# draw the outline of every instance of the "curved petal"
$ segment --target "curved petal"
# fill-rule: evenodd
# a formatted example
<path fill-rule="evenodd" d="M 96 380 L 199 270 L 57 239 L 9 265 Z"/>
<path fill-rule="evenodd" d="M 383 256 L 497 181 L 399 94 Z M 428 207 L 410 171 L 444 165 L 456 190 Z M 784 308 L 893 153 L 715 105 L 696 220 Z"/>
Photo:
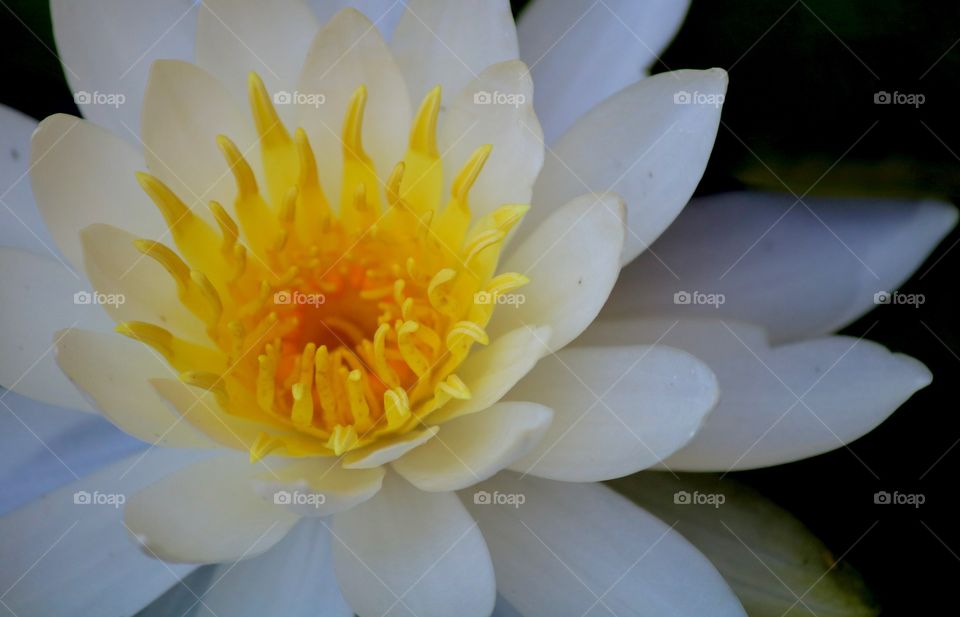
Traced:
<path fill-rule="evenodd" d="M 469 193 L 471 216 L 478 218 L 505 204 L 530 204 L 534 183 L 543 165 L 544 153 L 542 131 L 533 110 L 533 84 L 525 65 L 518 61 L 509 61 L 490 66 L 468 84 L 450 106 L 439 128 L 439 149 L 443 154 L 445 184 L 444 195 L 450 195 L 453 179 L 478 146 L 488 144 L 493 146 L 492 153 Z"/>
<path fill-rule="evenodd" d="M 470 390 L 471 398 L 464 400 L 453 400 L 426 418 L 429 424 L 439 424 L 454 418 L 485 410 L 496 403 L 519 381 L 531 370 L 539 359 L 547 354 L 551 332 L 548 326 L 533 328 L 522 326 L 493 340 L 489 346 L 471 353 L 459 368 L 457 374 Z"/>
<path fill-rule="evenodd" d="M 141 237 L 158 238 L 167 230 L 162 217 L 136 181 L 135 173 L 143 170 L 144 162 L 139 152 L 121 139 L 95 124 L 68 115 L 58 114 L 44 119 L 33 136 L 30 155 L 31 167 L 30 178 L 37 205 L 59 249 L 78 272 L 83 270 L 82 250 L 78 230 L 94 223 L 122 223 L 125 228 Z"/>
<path fill-rule="evenodd" d="M 382 440 L 371 446 L 350 452 L 343 459 L 343 468 L 348 469 L 368 469 L 384 465 L 395 460 L 432 439 L 438 431 L 438 427 L 433 426 L 417 431 L 411 431 L 394 438 Z"/>
<path fill-rule="evenodd" d="M 381 179 L 386 178 L 395 164 L 403 160 L 412 113 L 404 79 L 388 47 L 371 21 L 355 9 L 345 9 L 334 16 L 317 34 L 310 48 L 297 88 L 298 93 L 322 96 L 322 105 L 298 104 L 299 124 L 306 131 L 317 160 L 325 162 L 318 170 L 322 184 L 331 204 L 339 204 L 343 154 L 342 127 L 349 100 L 355 90 L 363 84 L 368 89 L 363 125 L 363 145 Z"/>
<path fill-rule="evenodd" d="M 81 278 L 57 261 L 17 249 L 0 247 L 0 270 L 3 283 L 0 287 L 0 326 L 4 333 L 4 352 L 0 354 L 0 384 L 16 392 L 53 405 L 90 411 L 90 406 L 58 368 L 53 353 L 59 331 L 78 327 L 105 330 L 110 328 L 110 319 L 93 300 Z"/>
<path fill-rule="evenodd" d="M 488 541 L 498 578 L 500 594 L 521 613 L 530 617 L 581 617 L 585 615 L 654 615 L 665 617 L 745 617 L 745 612 L 723 578 L 707 559 L 673 529 L 604 486 L 597 484 L 558 483 L 530 477 L 522 479 L 505 471 L 462 495 L 464 503 L 476 518 Z"/>
<path fill-rule="evenodd" d="M 78 615 L 129 615 L 135 613 L 192 570 L 194 566 L 169 565 L 142 554 L 131 541 L 123 524 L 121 503 L 142 487 L 182 468 L 197 457 L 183 451 L 160 448 L 122 460 L 88 477 L 66 486 L 0 519 L 0 550 L 4 565 L 0 570 L 0 585 L 5 589 L 4 604 L 17 615 L 43 615 L 47 617 L 72 617 Z"/>
<path fill-rule="evenodd" d="M 0 246 L 12 246 L 33 251 L 42 254 L 57 254 L 55 245 L 35 203 L 29 181 L 29 157 L 31 137 L 38 124 L 36 120 L 9 107 L 0 104 L 0 191 Z"/>
<path fill-rule="evenodd" d="M 720 479 L 706 474 L 688 474 L 643 473 L 610 482 L 611 487 L 663 520 L 674 521 L 676 530 L 707 556 L 733 588 L 750 615 L 782 616 L 798 610 L 817 615 L 874 617 L 879 613 L 862 579 L 845 561 L 837 559 L 800 521 L 753 490 L 726 477 Z"/>
<path fill-rule="evenodd" d="M 721 107 L 727 84 L 727 75 L 721 68 L 704 71 L 686 70 L 656 75 L 631 86 L 604 101 L 581 118 L 550 149 L 534 190 L 534 206 L 528 214 L 525 229 L 531 230 L 561 204 L 585 192 L 614 192 L 622 196 L 627 206 L 627 231 L 622 263 L 628 263 L 653 242 L 684 208 L 700 181 L 711 153 L 719 124 Z"/>
<path fill-rule="evenodd" d="M 716 374 L 723 395 L 720 403 L 691 442 L 663 462 L 664 466 L 676 470 L 700 471 L 746 469 L 775 465 L 813 456 L 842 446 L 874 429 L 916 391 L 931 383 L 932 375 L 919 361 L 866 340 L 835 336 L 771 347 L 761 327 L 714 320 L 644 320 L 600 321 L 583 334 L 582 344 L 609 345 L 656 340 L 687 350 L 703 360 Z"/>
<path fill-rule="evenodd" d="M 193 615 L 194 608 L 199 615 L 239 617 L 261 617 L 265 615 L 282 615 L 286 617 L 353 617 L 353 612 L 342 598 L 334 576 L 330 551 L 330 533 L 321 521 L 302 520 L 282 541 L 265 554 L 239 562 L 201 567 L 140 613 L 136 617 L 164 617 Z"/>
<path fill-rule="evenodd" d="M 533 0 L 518 19 L 521 58 L 532 67 L 539 98 L 538 114 L 543 122 L 549 143 L 558 137 L 594 105 L 623 88 L 643 78 L 646 72 L 677 32 L 687 11 L 689 0 L 607 0 L 598 3 L 585 0 Z"/>
<path fill-rule="evenodd" d="M 94 407 L 112 423 L 126 433 L 153 445 L 184 448 L 213 447 L 214 443 L 172 411 L 147 380 L 159 376 L 171 376 L 172 370 L 162 356 L 145 345 L 116 334 L 73 329 L 62 333 L 57 342 L 56 355 L 57 363 L 70 380 L 93 401 Z"/>
<path fill-rule="evenodd" d="M 603 314 L 612 317 L 665 314 L 709 318 L 730 318 L 766 326 L 774 343 L 832 333 L 873 308 L 877 292 L 895 292 L 957 222 L 957 209 L 951 205 L 932 201 L 916 202 L 868 199 L 804 199 L 801 203 L 791 196 L 755 193 L 734 193 L 694 200 L 648 254 L 626 269 Z M 724 294 L 724 301 L 719 306 L 708 304 L 675 305 L 675 293 Z"/>
<path fill-rule="evenodd" d="M 204 0 L 201 4 L 197 28 L 196 63 L 223 83 L 238 101 L 247 101 L 248 76 L 251 71 L 258 73 L 270 92 L 294 89 L 311 41 L 320 25 L 310 8 L 301 0 L 273 0 L 268 3 L 255 0 Z M 281 115 L 286 110 L 279 108 Z"/>
<path fill-rule="evenodd" d="M 94 224 L 79 231 L 85 258 L 86 273 L 94 289 L 102 294 L 111 295 L 118 301 L 101 305 L 115 322 L 140 321 L 161 325 L 179 337 L 201 343 L 209 343 L 209 338 L 204 323 L 187 309 L 179 299 L 177 285 L 167 271 L 158 262 L 139 251 L 134 244 L 136 236 L 110 225 Z"/>
<path fill-rule="evenodd" d="M 281 540 L 300 518 L 260 498 L 253 489 L 252 476 L 263 469 L 239 455 L 225 455 L 193 464 L 156 482 L 128 499 L 124 513 L 125 524 L 133 537 L 150 554 L 167 562 L 212 563 L 238 560 L 255 556 L 265 551 Z"/>
<path fill-rule="evenodd" d="M 405 8 L 402 2 L 395 0 L 306 0 L 322 24 L 328 22 L 336 13 L 345 8 L 354 8 L 368 17 L 381 33 L 385 40 L 389 40 Z"/>
<path fill-rule="evenodd" d="M 471 81 L 490 65 L 519 58 L 517 35 L 509 0 L 486 0 L 482 2 L 449 2 L 445 0 L 406 0 L 406 8 L 393 35 L 391 47 L 403 72 L 412 100 L 421 100 L 431 88 L 439 84 L 448 96 L 456 96 Z"/>
<path fill-rule="evenodd" d="M 567 481 L 599 481 L 630 474 L 658 463 L 675 452 L 692 439 L 719 398 L 717 379 L 705 364 L 684 351 L 655 345 L 645 346 L 578 347 L 566 349 L 544 359 L 506 396 L 511 400 L 533 400 L 554 408 L 554 420 L 546 434 L 533 451 L 510 467 L 526 474 Z"/>
<path fill-rule="evenodd" d="M 473 520 L 453 493 L 427 493 L 414 488 L 394 474 L 388 474 L 382 490 L 375 497 L 347 513 L 335 514 L 332 527 L 334 568 L 344 596 L 355 612 L 362 615 L 412 614 L 421 617 L 486 617 L 492 612 L 496 595 L 493 569 L 484 539 Z"/>
<path fill-rule="evenodd" d="M 56 488 L 89 474 L 141 448 L 143 444 L 123 434 L 108 422 L 95 416 L 44 404 L 9 391 L 3 391 L 0 395 L 0 515 L 5 514 Z"/>
<path fill-rule="evenodd" d="M 524 301 L 497 310 L 490 326 L 491 336 L 522 326 L 548 325 L 552 328 L 549 349 L 560 349 L 584 330 L 600 311 L 619 274 L 619 259 L 624 241 L 625 209 L 622 201 L 615 195 L 584 195 L 571 201 L 554 213 L 530 234 L 506 260 L 500 271 L 521 273 L 531 280 L 517 295 Z"/>
<path fill-rule="evenodd" d="M 393 462 L 393 468 L 418 489 L 428 491 L 442 491 L 459 490 L 488 478 L 527 454 L 542 438 L 551 422 L 554 412 L 549 408 L 535 403 L 507 402 L 497 404 L 482 412 L 456 419 L 443 425 L 438 437 Z"/>
<path fill-rule="evenodd" d="M 259 144 L 252 118 L 241 105 L 246 99 L 237 100 L 214 76 L 193 64 L 177 61 L 157 61 L 152 67 L 144 101 L 142 133 L 147 166 L 151 173 L 168 185 L 186 205 L 199 215 L 213 220 L 207 205 L 212 199 L 232 211 L 236 191 L 234 177 L 217 144 L 217 135 L 224 135 L 233 141 L 258 175 L 261 170 Z M 162 236 L 148 236 L 159 240 Z"/>
<path fill-rule="evenodd" d="M 193 55 L 198 3 L 192 0 L 174 0 L 170 2 L 158 2 L 151 0 L 95 0 L 91 2 L 79 3 L 68 0 L 51 0 L 51 11 L 56 47 L 63 64 L 65 74 L 84 117 L 133 142 L 139 132 L 141 105 L 149 68 L 153 61 L 161 58 L 189 60 Z"/>
<path fill-rule="evenodd" d="M 373 497 L 381 489 L 384 473 L 383 467 L 357 470 L 344 469 L 337 458 L 310 458 L 292 461 L 284 465 L 271 465 L 270 471 L 261 473 L 255 481 L 255 488 L 262 498 L 281 506 L 301 516 L 326 516 L 336 512 L 349 509 Z"/>

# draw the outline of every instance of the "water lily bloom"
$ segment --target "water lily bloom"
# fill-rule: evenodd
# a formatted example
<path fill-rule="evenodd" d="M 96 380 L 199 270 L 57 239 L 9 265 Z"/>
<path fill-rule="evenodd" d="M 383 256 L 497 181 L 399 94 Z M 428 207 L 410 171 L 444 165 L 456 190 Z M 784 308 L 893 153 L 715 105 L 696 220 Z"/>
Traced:
<path fill-rule="evenodd" d="M 522 615 L 744 615 L 742 605 L 710 562 L 668 526 L 599 482 L 647 469 L 730 470 L 778 464 L 837 448 L 874 428 L 932 377 L 921 363 L 866 341 L 827 335 L 873 307 L 875 293 L 896 290 L 956 221 L 948 204 L 796 200 L 758 194 L 727 194 L 685 207 L 702 175 L 716 135 L 727 78 L 723 70 L 682 70 L 639 79 L 683 19 L 683 2 L 534 2 L 516 27 L 507 1 L 318 2 L 315 11 L 299 1 L 70 2 L 53 1 L 54 28 L 66 73 L 86 120 L 60 114 L 43 120 L 32 136 L 28 166 L 18 155 L 6 158 L 2 304 L 4 412 L 5 497 L 2 524 L 3 602 L 21 615 L 136 613 L 200 564 L 217 564 L 201 592 L 181 583 L 155 614 L 342 615 L 487 616 L 499 596 Z M 31 121 L 4 109 L 6 152 L 25 152 Z M 30 410 L 19 394 L 53 406 L 95 411 L 148 448 L 119 438 L 100 420 L 51 408 Z"/>

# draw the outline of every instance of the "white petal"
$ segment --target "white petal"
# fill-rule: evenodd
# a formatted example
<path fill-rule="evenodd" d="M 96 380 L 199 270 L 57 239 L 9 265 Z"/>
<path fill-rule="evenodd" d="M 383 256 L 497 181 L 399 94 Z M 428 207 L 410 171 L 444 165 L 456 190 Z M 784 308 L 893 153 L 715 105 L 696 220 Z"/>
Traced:
<path fill-rule="evenodd" d="M 838 565 L 836 557 L 796 518 L 749 488 L 726 477 L 721 480 L 707 474 L 670 474 L 649 472 L 610 482 L 611 487 L 663 520 L 674 522 L 675 529 L 708 557 L 730 584 L 750 615 L 778 617 L 800 610 L 812 615 L 841 615 L 869 617 L 880 613 L 860 576 L 842 560 Z"/>
<path fill-rule="evenodd" d="M 126 139 L 135 142 L 140 126 L 141 105 L 150 63 L 160 58 L 189 60 L 193 55 L 198 10 L 193 0 L 174 0 L 170 2 L 158 2 L 151 0 L 96 0 L 79 4 L 71 0 L 53 0 L 50 5 L 57 50 L 64 66 L 64 72 L 85 117 Z"/>
<path fill-rule="evenodd" d="M 108 422 L 92 415 L 47 405 L 9 391 L 3 391 L 0 395 L 0 516 L 50 491 L 100 468 L 141 448 L 142 443 L 123 434 Z"/>
<path fill-rule="evenodd" d="M 439 84 L 448 96 L 455 96 L 471 81 L 490 65 L 519 58 L 516 30 L 508 0 L 486 0 L 482 2 L 449 2 L 445 0 L 406 0 L 406 9 L 395 30 L 391 46 L 406 79 L 412 100 L 418 101 L 432 88 Z"/>
<path fill-rule="evenodd" d="M 213 447 L 214 443 L 172 411 L 147 380 L 157 377 L 175 377 L 165 359 L 153 349 L 118 334 L 94 332 L 75 329 L 64 332 L 57 342 L 56 357 L 58 364 L 73 383 L 92 399 L 94 407 L 121 430 L 147 443 L 167 447 Z"/>
<path fill-rule="evenodd" d="M 865 199 L 804 199 L 803 204 L 788 195 L 733 193 L 695 200 L 648 253 L 624 270 L 619 286 L 612 295 L 604 315 L 671 314 L 687 317 L 730 318 L 766 326 L 774 343 L 833 333 L 874 307 L 875 293 L 895 292 L 957 222 L 957 209 L 945 203 Z M 675 305 L 673 295 L 679 291 L 724 294 L 724 303 L 717 307 L 709 304 Z"/>
<path fill-rule="evenodd" d="M 323 103 L 317 106 L 303 104 L 299 106 L 299 124 L 307 133 L 317 160 L 323 162 L 318 171 L 325 192 L 331 204 L 339 204 L 343 152 L 342 127 L 350 97 L 359 86 L 365 85 L 368 93 L 363 126 L 364 147 L 381 179 L 386 178 L 397 162 L 401 161 L 406 150 L 408 133 L 412 112 L 403 77 L 385 42 L 369 19 L 352 8 L 338 13 L 319 31 L 310 48 L 297 89 L 298 93 L 323 95 Z"/>
<path fill-rule="evenodd" d="M 434 617 L 487 617 L 492 611 L 496 594 L 493 570 L 485 542 L 476 524 L 453 493 L 427 493 L 414 488 L 394 474 L 388 474 L 382 490 L 371 500 L 346 513 L 335 515 L 332 526 L 334 566 L 344 597 L 359 615 Z"/>
<path fill-rule="evenodd" d="M 0 105 L 0 170 L 0 246 L 11 246 L 30 250 L 42 254 L 57 254 L 55 245 L 44 223 L 34 200 L 29 181 L 29 156 L 31 135 L 38 125 L 36 120 L 4 105 Z"/>
<path fill-rule="evenodd" d="M 58 113 L 43 120 L 32 137 L 30 178 L 35 198 L 45 222 L 60 250 L 78 272 L 84 271 L 79 230 L 93 223 L 121 224 L 126 229 L 142 237 L 157 238 L 167 230 L 162 217 L 136 181 L 135 173 L 144 170 L 144 159 L 137 150 L 110 132 L 90 122 Z"/>
<path fill-rule="evenodd" d="M 453 400 L 426 419 L 430 423 L 441 423 L 452 418 L 466 415 L 484 410 L 497 402 L 519 381 L 531 370 L 539 359 L 548 353 L 547 345 L 550 340 L 551 332 L 548 326 L 533 328 L 522 326 L 493 340 L 489 346 L 472 352 L 458 369 L 457 374 L 470 390 L 472 398 L 465 400 Z"/>
<path fill-rule="evenodd" d="M 89 477 L 62 488 L 0 519 L 0 551 L 5 565 L 0 571 L 0 586 L 7 591 L 2 601 L 16 615 L 43 615 L 47 617 L 86 615 L 130 615 L 138 611 L 180 578 L 191 571 L 194 567 L 167 564 L 142 554 L 130 539 L 122 519 L 123 508 L 116 505 L 122 498 L 128 500 L 141 487 L 181 468 L 195 458 L 182 451 L 167 449 L 155 450 L 120 461 Z"/>
<path fill-rule="evenodd" d="M 394 438 L 378 441 L 375 445 L 350 452 L 343 459 L 343 468 L 348 469 L 368 469 L 384 465 L 396 459 L 427 442 L 436 435 L 439 428 L 435 426 L 419 431 L 411 431 Z"/>
<path fill-rule="evenodd" d="M 308 458 L 293 460 L 285 464 L 271 462 L 269 471 L 261 473 L 255 481 L 255 488 L 263 499 L 285 507 L 292 512 L 302 516 L 325 516 L 351 508 L 375 495 L 382 485 L 384 471 L 382 467 L 358 470 L 349 470 L 342 467 L 338 458 Z"/>
<path fill-rule="evenodd" d="M 368 17 L 381 33 L 385 40 L 389 40 L 405 8 L 403 3 L 396 0 L 307 0 L 307 4 L 312 8 L 322 24 L 328 22 L 336 13 L 345 8 L 351 7 L 356 9 Z"/>
<path fill-rule="evenodd" d="M 282 539 L 300 518 L 262 499 L 253 489 L 252 476 L 267 466 L 251 464 L 245 456 L 229 454 L 195 463 L 153 484 L 129 498 L 125 511 L 125 525 L 147 553 L 165 561 L 196 563 L 214 563 L 249 558 L 264 552 Z"/>
<path fill-rule="evenodd" d="M 268 3 L 255 0 L 204 0 L 201 5 L 197 29 L 196 61 L 199 66 L 218 78 L 239 101 L 247 101 L 247 79 L 251 70 L 259 75 L 270 92 L 294 90 L 311 41 L 320 25 L 310 8 L 301 0 L 274 0 Z"/>
<path fill-rule="evenodd" d="M 497 334 L 522 326 L 548 325 L 552 328 L 549 349 L 560 349 L 584 330 L 600 311 L 619 274 L 619 258 L 624 242 L 625 212 L 623 202 L 615 195 L 583 195 L 566 204 L 536 228 L 507 259 L 500 270 L 504 272 L 517 272 L 528 276 L 531 282 L 516 292 L 525 301 L 509 306 L 505 306 L 496 311 L 490 326 L 491 334 Z"/>
<path fill-rule="evenodd" d="M 157 61 L 152 67 L 144 103 L 142 135 L 147 165 L 151 173 L 168 185 L 186 205 L 199 215 L 210 218 L 208 203 L 213 199 L 232 212 L 236 188 L 234 177 L 217 144 L 217 135 L 224 135 L 234 142 L 257 174 L 261 170 L 258 140 L 251 115 L 241 105 L 246 99 L 238 100 L 213 76 L 195 65 L 177 61 Z"/>
<path fill-rule="evenodd" d="M 678 30 L 688 7 L 688 0 L 607 0 L 598 3 L 587 0 L 533 0 L 518 20 L 521 56 L 532 68 L 538 92 L 538 114 L 544 124 L 549 143 L 565 131 L 594 105 L 623 88 L 641 79 Z"/>
<path fill-rule="evenodd" d="M 453 102 L 440 124 L 438 140 L 443 159 L 445 183 L 444 196 L 450 195 L 453 179 L 478 146 L 488 144 L 494 146 L 491 155 L 470 191 L 469 206 L 473 217 L 480 217 L 505 204 L 530 204 L 535 180 L 543 165 L 544 151 L 542 132 L 533 109 L 533 84 L 525 65 L 517 60 L 491 66 L 483 71 L 478 78 L 470 82 Z"/>
<path fill-rule="evenodd" d="M 342 598 L 334 576 L 330 551 L 330 534 L 321 521 L 302 520 L 277 546 L 262 555 L 239 562 L 203 567 L 172 588 L 137 617 L 165 617 L 189 615 L 193 617 L 261 617 L 265 615 L 282 615 L 286 617 L 352 617 L 353 613 Z"/>
<path fill-rule="evenodd" d="M 97 224 L 86 227 L 79 232 L 83 246 L 86 272 L 95 290 L 114 299 L 101 305 L 115 322 L 140 321 L 161 325 L 179 337 L 199 343 L 210 343 L 205 324 L 188 310 L 180 301 L 175 281 L 158 262 L 137 250 L 134 244 L 136 236 L 110 225 Z"/>
<path fill-rule="evenodd" d="M 87 410 L 92 409 L 55 364 L 54 351 L 57 331 L 79 327 L 105 330 L 111 327 L 109 318 L 98 305 L 82 302 L 91 298 L 83 280 L 61 263 L 18 249 L 0 247 L 0 270 L 3 283 L 0 287 L 0 327 L 4 333 L 4 351 L 0 356 L 0 384 L 21 394 L 58 406 Z"/>
<path fill-rule="evenodd" d="M 717 402 L 719 392 L 716 378 L 707 366 L 686 352 L 665 346 L 633 346 L 581 347 L 566 349 L 544 359 L 506 396 L 510 400 L 533 400 L 554 408 L 554 420 L 545 436 L 531 453 L 513 465 L 513 469 L 547 478 L 571 481 L 598 481 L 629 474 L 658 463 L 689 442 Z"/>
<path fill-rule="evenodd" d="M 576 122 L 548 152 L 543 170 L 534 189 L 534 204 L 523 229 L 529 231 L 561 204 L 585 192 L 613 192 L 622 196 L 627 206 L 627 234 L 622 262 L 627 263 L 648 247 L 676 217 L 687 203 L 701 178 L 712 150 L 719 124 L 721 103 L 727 84 L 727 74 L 719 68 L 705 71 L 686 70 L 660 74 L 641 81 L 606 100 Z M 677 100 L 685 93 L 692 98 L 687 105 Z"/>
<path fill-rule="evenodd" d="M 552 409 L 535 403 L 506 402 L 495 405 L 484 411 L 451 421 L 442 425 L 440 433 L 435 439 L 394 461 L 393 468 L 419 489 L 429 491 L 443 491 L 458 490 L 486 479 L 513 463 L 529 452 L 541 440 L 553 417 Z"/>
<path fill-rule="evenodd" d="M 915 392 L 930 383 L 932 375 L 920 362 L 902 354 L 895 354 L 872 341 L 836 336 L 770 347 L 762 327 L 715 320 L 648 320 L 600 321 L 583 335 L 583 344 L 618 344 L 655 340 L 687 350 L 703 360 L 715 372 L 723 394 L 720 403 L 690 444 L 663 461 L 666 468 L 695 471 L 747 469 L 784 463 L 820 454 L 855 440 L 875 428 Z"/>
<path fill-rule="evenodd" d="M 745 613 L 725 581 L 707 559 L 670 527 L 609 489 L 598 484 L 559 483 L 528 477 L 521 480 L 514 474 L 502 473 L 461 496 L 478 521 L 491 549 L 501 595 L 526 617 L 573 617 L 609 615 L 656 615 L 660 617 L 745 617 Z"/>

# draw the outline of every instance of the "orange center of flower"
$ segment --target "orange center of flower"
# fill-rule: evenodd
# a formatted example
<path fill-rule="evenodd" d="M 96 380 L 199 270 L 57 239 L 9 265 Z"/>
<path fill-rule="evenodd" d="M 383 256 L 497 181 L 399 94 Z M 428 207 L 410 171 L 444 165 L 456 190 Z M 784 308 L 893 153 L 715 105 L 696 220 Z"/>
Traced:
<path fill-rule="evenodd" d="M 162 265 L 176 282 L 181 303 L 206 324 L 210 345 L 188 342 L 155 325 L 138 322 L 121 323 L 117 330 L 151 346 L 165 357 L 186 383 L 212 391 L 222 413 L 256 427 L 255 438 L 244 444 L 254 461 L 274 451 L 291 456 L 342 455 L 359 459 L 370 451 L 430 430 L 436 412 L 453 399 L 469 399 L 472 393 L 456 373 L 475 343 L 487 344 L 485 329 L 499 296 L 528 282 L 518 273 L 494 274 L 507 232 L 520 221 L 528 206 L 508 204 L 472 222 L 467 196 L 491 151 L 490 145 L 478 148 L 454 178 L 450 198 L 442 199 L 443 171 L 435 137 L 441 96 L 437 87 L 426 96 L 414 119 L 407 155 L 383 181 L 362 147 L 362 129 L 367 90 L 361 86 L 350 99 L 342 130 L 343 170 L 339 204 L 330 204 L 319 181 L 318 166 L 305 131 L 298 129 L 292 138 L 284 127 L 260 78 L 250 75 L 249 96 L 259 140 L 266 191 L 261 190 L 252 167 L 232 141 L 223 135 L 217 141 L 238 186 L 232 212 L 217 202 L 209 203 L 216 228 L 194 213 L 156 177 L 140 173 L 139 183 L 163 214 L 178 252 L 152 240 L 137 240 L 136 248 Z"/>

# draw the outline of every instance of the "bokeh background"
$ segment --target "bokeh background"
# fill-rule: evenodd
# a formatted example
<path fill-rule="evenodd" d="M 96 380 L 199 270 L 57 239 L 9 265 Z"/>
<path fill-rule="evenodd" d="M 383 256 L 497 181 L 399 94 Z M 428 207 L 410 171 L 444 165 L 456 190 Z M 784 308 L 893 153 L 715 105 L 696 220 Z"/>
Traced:
<path fill-rule="evenodd" d="M 730 84 L 716 146 L 698 195 L 748 187 L 803 194 L 934 197 L 960 203 L 960 87 L 960 3 L 898 0 L 693 0 L 685 25 L 653 70 L 722 67 L 730 72 Z M 854 336 L 864 336 L 922 360 L 936 375 L 932 386 L 918 393 L 878 429 L 846 448 L 798 463 L 732 475 L 754 487 L 799 517 L 832 551 L 860 571 L 887 615 L 955 614 L 951 597 L 960 569 L 960 528 L 957 504 L 960 487 L 960 404 L 955 389 L 960 376 L 960 344 L 955 286 L 960 265 L 960 236 L 955 230 L 901 292 L 925 294 L 923 306 L 883 305 L 842 332 Z M 40 119 L 54 112 L 78 113 L 56 56 L 46 0 L 0 0 L 0 102 Z M 924 494 L 926 501 L 920 508 L 874 505 L 873 494 L 882 490 Z M 920 106 L 874 104 L 876 92 L 923 95 Z M 512 2 L 518 14 L 526 1 Z"/>

